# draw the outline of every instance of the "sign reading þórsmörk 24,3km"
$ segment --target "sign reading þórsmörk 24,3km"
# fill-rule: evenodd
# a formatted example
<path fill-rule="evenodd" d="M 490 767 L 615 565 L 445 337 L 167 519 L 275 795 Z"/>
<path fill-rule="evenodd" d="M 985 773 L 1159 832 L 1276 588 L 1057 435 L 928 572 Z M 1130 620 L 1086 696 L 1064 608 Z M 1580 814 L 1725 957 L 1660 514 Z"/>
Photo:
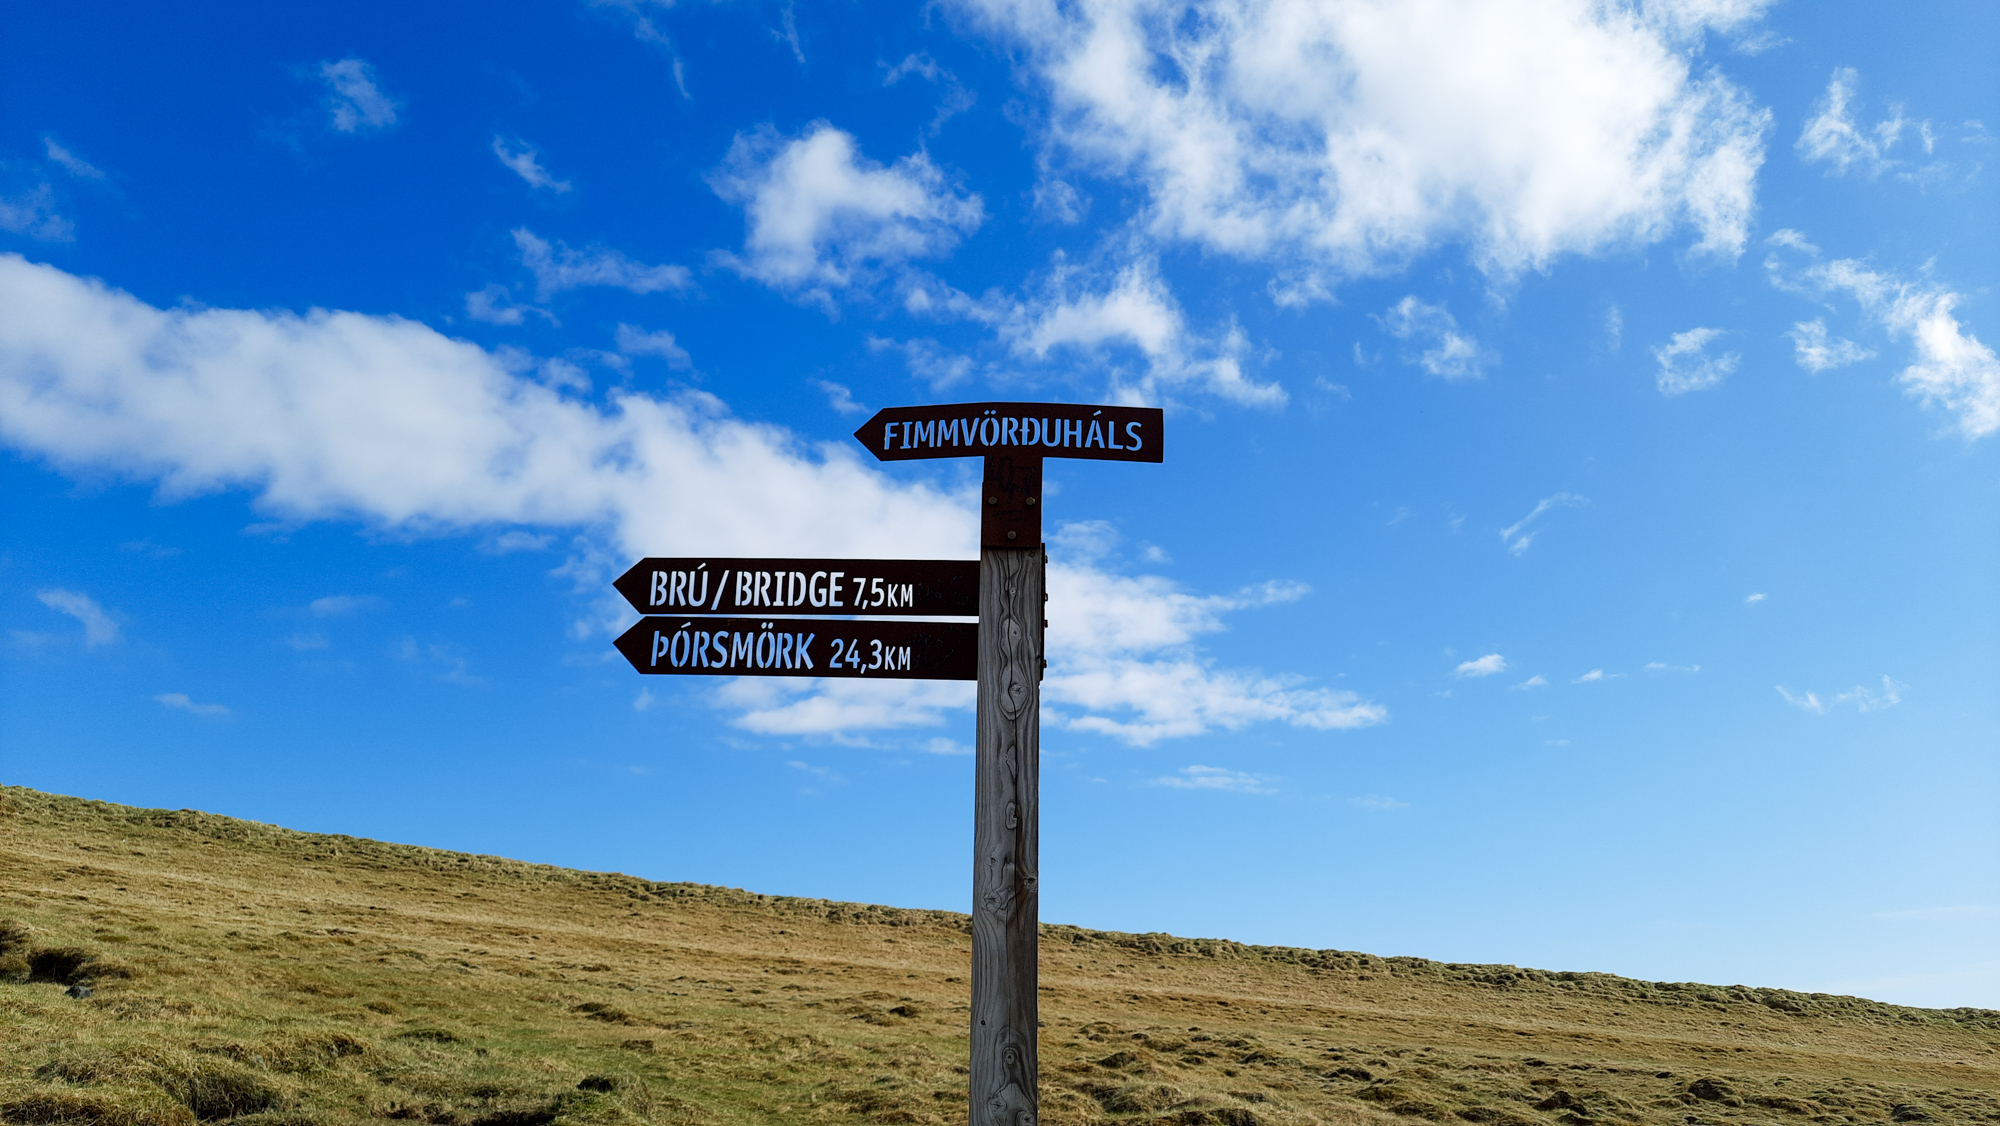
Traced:
<path fill-rule="evenodd" d="M 983 456 L 979 561 L 906 561 L 649 558 L 634 566 L 614 585 L 644 617 L 615 641 L 635 670 L 650 674 L 817 676 L 977 680 L 969 1104 L 971 1126 L 1026 1126 L 1038 1120 L 1039 689 L 1047 608 L 1041 508 L 1044 458 L 1060 457 L 1157 463 L 1163 461 L 1163 414 L 1158 408 L 991 402 L 884 409 L 853 435 L 880 461 Z M 964 616 L 977 613 L 978 623 L 857 620 L 855 616 Z M 810 617 L 766 617 L 766 609 Z"/>
<path fill-rule="evenodd" d="M 640 673 L 667 675 L 738 675 L 971 680 L 976 678 L 977 625 L 969 623 L 951 623 L 708 617 L 646 617 L 618 638 L 614 645 Z"/>

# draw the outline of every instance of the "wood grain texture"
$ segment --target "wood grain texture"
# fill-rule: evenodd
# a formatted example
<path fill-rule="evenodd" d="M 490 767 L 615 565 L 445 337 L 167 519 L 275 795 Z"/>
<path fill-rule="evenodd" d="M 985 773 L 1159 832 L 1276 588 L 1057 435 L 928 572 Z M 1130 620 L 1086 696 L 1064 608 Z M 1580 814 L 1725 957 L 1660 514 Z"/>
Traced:
<path fill-rule="evenodd" d="M 974 904 L 972 914 L 970 1113 L 971 1126 L 1032 1126 L 1038 1120 L 1038 832 L 1039 688 L 1042 666 L 1045 559 L 1039 544 L 1027 549 L 987 547 L 981 551 L 980 662 L 977 696 Z"/>

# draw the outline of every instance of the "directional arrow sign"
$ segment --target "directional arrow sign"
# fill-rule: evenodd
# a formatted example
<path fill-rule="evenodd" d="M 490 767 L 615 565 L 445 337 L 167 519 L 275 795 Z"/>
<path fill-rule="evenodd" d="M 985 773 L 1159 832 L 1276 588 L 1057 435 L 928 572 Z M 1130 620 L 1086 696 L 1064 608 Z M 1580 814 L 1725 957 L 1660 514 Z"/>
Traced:
<path fill-rule="evenodd" d="M 643 559 L 613 583 L 615 587 L 640 613 L 731 614 L 778 612 L 811 615 L 977 616 L 979 565 L 976 560 L 885 560 L 769 559 L 692 557 Z"/>
<path fill-rule="evenodd" d="M 881 461 L 1007 454 L 1145 462 L 1163 461 L 1163 412 L 1156 408 L 1044 403 L 991 402 L 887 408 L 878 412 L 853 435 Z"/>
<path fill-rule="evenodd" d="M 616 640 L 615 646 L 639 673 L 668 675 L 769 676 L 976 680 L 978 626 L 971 623 L 903 622 L 720 617 L 649 616 L 644 618 Z"/>

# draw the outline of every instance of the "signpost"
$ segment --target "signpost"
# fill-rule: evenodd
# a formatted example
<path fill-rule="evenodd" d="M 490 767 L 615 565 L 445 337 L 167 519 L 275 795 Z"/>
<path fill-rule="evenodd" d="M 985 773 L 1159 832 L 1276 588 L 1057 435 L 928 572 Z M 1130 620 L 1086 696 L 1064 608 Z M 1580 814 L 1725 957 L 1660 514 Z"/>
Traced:
<path fill-rule="evenodd" d="M 983 456 L 981 558 L 975 562 L 686 558 L 644 559 L 613 584 L 644 617 L 615 643 L 634 668 L 646 674 L 886 677 L 904 679 L 977 679 L 970 1114 L 971 1126 L 1033 1126 L 1038 1117 L 1038 836 L 1039 698 L 1047 601 L 1041 511 L 1044 457 L 1159 463 L 1163 460 L 1163 412 L 1155 407 L 989 402 L 882 409 L 854 434 L 881 461 Z M 798 615 L 978 616 L 978 624 L 712 616 L 766 610 Z"/>

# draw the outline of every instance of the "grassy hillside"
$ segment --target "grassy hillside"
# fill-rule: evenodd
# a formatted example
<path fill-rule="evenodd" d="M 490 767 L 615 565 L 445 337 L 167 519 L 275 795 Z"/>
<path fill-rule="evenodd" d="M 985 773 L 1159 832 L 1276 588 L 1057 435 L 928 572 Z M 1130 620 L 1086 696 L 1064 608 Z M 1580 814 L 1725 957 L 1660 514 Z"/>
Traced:
<path fill-rule="evenodd" d="M 751 894 L 286 830 L 188 811 L 144 810 L 0 787 L 0 1096 L 4 1122 L 322 1124 L 391 1119 L 470 1126 L 564 1123 L 963 1123 L 968 941 L 965 916 Z M 2000 1012 L 1924 1010 L 1778 990 L 1681 984 L 1047 926 L 1043 941 L 1043 1121 L 1068 1124 L 1549 1123 L 2000 1122 Z"/>

